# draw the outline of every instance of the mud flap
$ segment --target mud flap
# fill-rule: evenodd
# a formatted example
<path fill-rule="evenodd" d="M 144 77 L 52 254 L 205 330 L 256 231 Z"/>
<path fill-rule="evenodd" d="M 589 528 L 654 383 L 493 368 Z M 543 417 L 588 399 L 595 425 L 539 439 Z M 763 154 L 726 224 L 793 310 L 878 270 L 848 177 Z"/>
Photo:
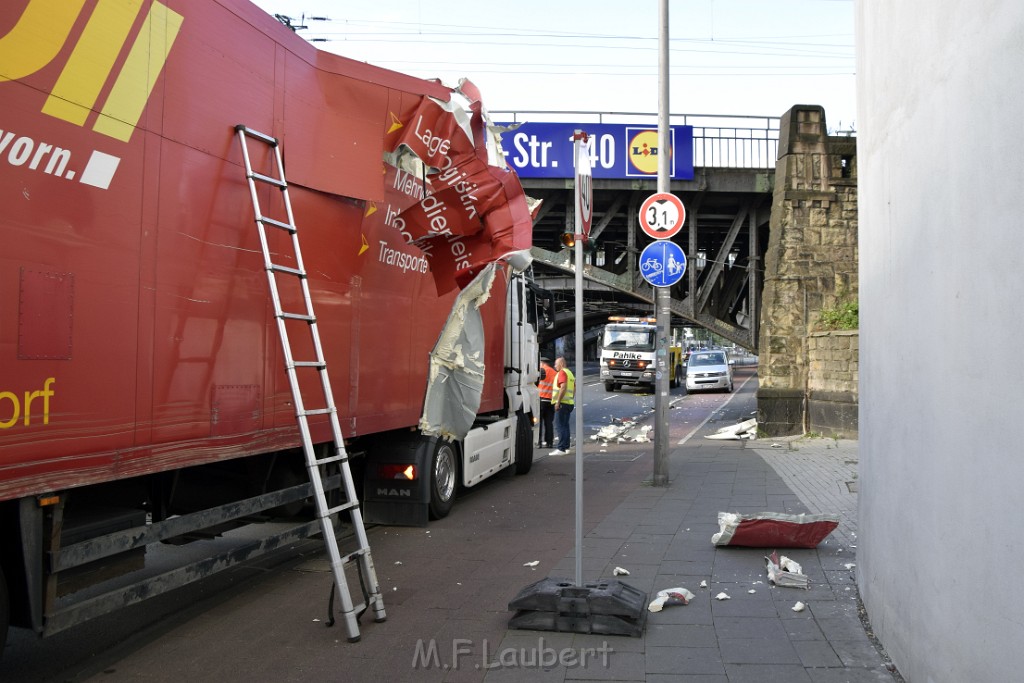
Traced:
<path fill-rule="evenodd" d="M 427 526 L 429 518 L 430 480 L 430 471 L 435 439 L 418 436 L 404 439 L 398 439 L 392 444 L 386 444 L 374 449 L 373 459 L 366 465 L 363 482 L 363 517 L 365 523 L 405 526 Z M 418 477 L 412 481 L 398 479 L 381 472 L 391 466 L 414 464 Z"/>
<path fill-rule="evenodd" d="M 647 594 L 617 580 L 601 580 L 576 587 L 571 579 L 549 577 L 523 588 L 509 604 L 509 610 L 516 610 L 508 626 L 514 629 L 641 637 L 643 633 L 646 617 Z"/>

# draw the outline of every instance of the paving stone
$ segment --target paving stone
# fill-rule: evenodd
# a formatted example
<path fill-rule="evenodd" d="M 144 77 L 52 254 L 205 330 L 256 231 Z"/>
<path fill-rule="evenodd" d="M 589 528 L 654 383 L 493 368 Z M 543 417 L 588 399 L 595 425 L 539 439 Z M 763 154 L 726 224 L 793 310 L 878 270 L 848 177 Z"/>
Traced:
<path fill-rule="evenodd" d="M 868 642 L 862 625 L 859 621 L 848 618 L 818 618 L 817 622 L 822 631 L 830 641 L 845 641 L 850 640 Z"/>
<path fill-rule="evenodd" d="M 678 675 L 709 674 L 726 674 L 719 648 L 671 647 L 652 646 L 647 648 L 646 659 L 646 674 L 674 674 Z"/>
<path fill-rule="evenodd" d="M 801 665 L 727 664 L 726 669 L 729 683 L 813 683 L 807 672 Z"/>
<path fill-rule="evenodd" d="M 748 600 L 742 599 L 749 596 L 743 591 L 726 591 L 730 596 L 730 600 L 722 600 L 712 599 L 712 613 L 715 618 L 728 617 L 750 617 L 773 618 L 779 614 L 773 601 L 767 600 Z"/>
<path fill-rule="evenodd" d="M 643 641 L 649 646 L 698 647 L 718 647 L 716 627 L 710 624 L 704 625 L 653 624 L 648 623 Z"/>
<path fill-rule="evenodd" d="M 769 617 L 716 617 L 714 625 L 718 638 L 733 639 L 767 639 L 771 640 L 782 639 L 788 640 L 789 636 L 786 628 L 781 619 Z"/>
<path fill-rule="evenodd" d="M 835 667 L 842 666 L 842 662 L 829 642 L 821 640 L 805 640 L 803 641 L 793 641 L 792 645 L 799 656 L 802 664 L 806 667 Z"/>
<path fill-rule="evenodd" d="M 782 619 L 783 626 L 790 640 L 794 642 L 809 640 L 826 640 L 825 636 L 812 616 L 805 611 L 800 613 L 801 617 L 794 619 Z"/>
<path fill-rule="evenodd" d="M 645 681 L 646 654 L 636 652 L 614 652 L 607 657 L 597 656 L 587 662 L 587 666 L 566 666 L 565 680 Z"/>
<path fill-rule="evenodd" d="M 661 612 L 648 614 L 647 624 L 656 624 L 711 625 L 713 621 L 710 605 L 705 602 L 694 600 L 689 605 L 664 608 Z"/>
<path fill-rule="evenodd" d="M 800 659 L 793 645 L 785 638 L 723 638 L 719 637 L 719 645 L 723 662 L 741 664 L 801 664 Z"/>
<path fill-rule="evenodd" d="M 861 639 L 841 640 L 830 640 L 833 648 L 843 664 L 849 667 L 869 665 L 883 666 L 884 662 L 881 655 L 872 643 L 865 637 Z"/>
<path fill-rule="evenodd" d="M 806 669 L 813 683 L 893 683 L 893 676 L 887 671 L 883 669 L 867 668 L 853 666 L 841 668 L 816 668 Z"/>

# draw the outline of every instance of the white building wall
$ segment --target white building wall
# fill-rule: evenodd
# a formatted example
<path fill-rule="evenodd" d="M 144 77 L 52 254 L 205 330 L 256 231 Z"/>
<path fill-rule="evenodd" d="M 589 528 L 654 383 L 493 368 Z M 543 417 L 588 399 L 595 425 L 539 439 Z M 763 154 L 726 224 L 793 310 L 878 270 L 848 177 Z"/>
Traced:
<path fill-rule="evenodd" d="M 874 629 L 899 670 L 911 683 L 1024 681 L 1024 3 L 1017 0 L 859 0 L 857 7 L 860 290 L 860 502 L 857 580 Z"/>

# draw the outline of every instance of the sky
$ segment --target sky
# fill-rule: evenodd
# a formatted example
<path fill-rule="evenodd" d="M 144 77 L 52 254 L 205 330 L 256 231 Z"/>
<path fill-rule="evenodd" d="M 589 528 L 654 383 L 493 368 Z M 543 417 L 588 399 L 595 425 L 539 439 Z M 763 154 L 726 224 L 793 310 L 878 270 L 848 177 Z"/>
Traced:
<path fill-rule="evenodd" d="M 451 87 L 466 77 L 480 88 L 485 106 L 492 112 L 533 112 L 544 111 L 658 113 L 658 0 L 522 0 L 514 2 L 487 0 L 366 0 L 359 2 L 316 0 L 258 0 L 254 3 L 269 13 L 286 15 L 318 48 L 418 77 L 439 79 Z M 669 97 L 671 114 L 779 116 L 795 104 L 822 105 L 830 131 L 855 131 L 854 0 L 671 0 L 669 7 Z"/>

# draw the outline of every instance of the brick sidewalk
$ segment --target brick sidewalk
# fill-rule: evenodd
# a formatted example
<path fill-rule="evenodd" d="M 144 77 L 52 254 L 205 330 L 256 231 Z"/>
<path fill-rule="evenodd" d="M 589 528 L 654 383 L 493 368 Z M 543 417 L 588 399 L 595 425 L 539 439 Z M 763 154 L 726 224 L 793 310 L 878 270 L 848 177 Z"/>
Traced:
<path fill-rule="evenodd" d="M 608 645 L 615 651 L 603 665 L 498 668 L 487 673 L 484 681 L 577 680 L 826 683 L 892 683 L 894 678 L 862 625 L 854 576 L 857 503 L 856 489 L 857 441 L 805 438 L 728 441 L 703 439 L 720 427 L 747 419 L 755 403 L 753 385 L 737 395 L 698 427 L 682 422 L 681 413 L 672 415 L 671 484 L 665 488 L 641 485 L 584 537 L 584 581 L 612 577 L 616 566 L 631 572 L 620 580 L 655 597 L 656 591 L 681 586 L 697 594 L 690 604 L 648 614 L 642 638 L 509 630 L 497 650 L 523 652 L 543 648 L 577 654 Z M 840 515 L 840 526 L 816 548 L 779 550 L 801 564 L 811 583 L 809 590 L 775 587 L 768 584 L 763 556 L 771 549 L 718 547 L 711 543 L 719 512 L 830 513 Z M 574 550 L 548 571 L 548 576 L 574 576 Z M 803 612 L 792 611 L 797 600 L 807 605 Z M 727 593 L 729 600 L 715 600 L 717 594 Z"/>

